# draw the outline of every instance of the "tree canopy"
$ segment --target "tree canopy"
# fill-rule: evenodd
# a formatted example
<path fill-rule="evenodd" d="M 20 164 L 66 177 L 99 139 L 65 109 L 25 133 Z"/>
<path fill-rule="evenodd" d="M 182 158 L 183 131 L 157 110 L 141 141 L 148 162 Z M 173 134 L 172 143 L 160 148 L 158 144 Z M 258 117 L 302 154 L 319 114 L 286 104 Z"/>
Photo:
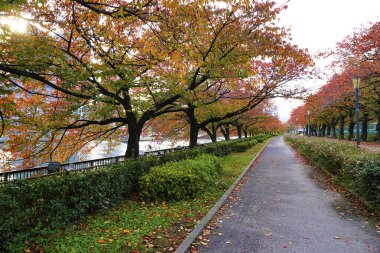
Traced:
<path fill-rule="evenodd" d="M 127 157 L 138 156 L 140 135 L 146 123 L 166 113 L 173 113 L 204 110 L 211 106 L 224 106 L 222 100 L 234 100 L 237 106 L 212 117 L 202 119 L 201 127 L 234 117 L 255 107 L 265 99 L 278 95 L 285 96 L 295 92 L 281 89 L 285 83 L 301 76 L 312 62 L 306 52 L 291 44 L 288 31 L 276 24 L 277 15 L 286 7 L 276 7 L 273 1 L 150 1 L 146 0 L 126 1 L 84 1 L 76 0 L 54 1 L 33 1 L 25 0 L 13 5 L 7 5 L 1 15 L 18 16 L 26 14 L 29 24 L 25 34 L 16 33 L 3 24 L 0 28 L 0 73 L 1 91 L 4 95 L 1 99 L 1 114 L 7 135 L 10 137 L 8 149 L 26 162 L 35 163 L 50 159 L 63 161 L 76 152 L 104 140 L 112 140 L 124 135 L 128 136 Z M 49 140 L 41 143 L 42 138 Z"/>

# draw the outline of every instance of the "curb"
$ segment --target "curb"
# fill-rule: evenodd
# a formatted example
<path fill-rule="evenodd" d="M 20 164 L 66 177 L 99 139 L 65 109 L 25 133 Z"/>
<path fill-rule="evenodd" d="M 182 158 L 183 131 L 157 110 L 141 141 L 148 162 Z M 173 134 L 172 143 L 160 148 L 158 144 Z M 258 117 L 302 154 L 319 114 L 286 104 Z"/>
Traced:
<path fill-rule="evenodd" d="M 240 181 L 246 174 L 253 164 L 265 149 L 270 142 L 271 138 L 264 146 L 256 155 L 243 171 L 239 176 L 229 188 L 212 208 L 207 214 L 200 222 L 184 240 L 176 250 L 175 253 L 186 253 L 190 248 L 192 244 L 202 232 L 204 229 L 214 217 L 219 210 Z"/>

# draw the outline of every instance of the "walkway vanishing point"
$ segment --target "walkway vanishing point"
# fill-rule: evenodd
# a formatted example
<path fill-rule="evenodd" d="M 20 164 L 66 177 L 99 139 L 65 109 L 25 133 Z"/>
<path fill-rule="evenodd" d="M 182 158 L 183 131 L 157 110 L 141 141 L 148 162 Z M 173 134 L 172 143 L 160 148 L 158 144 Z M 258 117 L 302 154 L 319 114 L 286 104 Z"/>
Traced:
<path fill-rule="evenodd" d="M 325 189 L 318 185 L 313 177 L 313 170 L 284 142 L 283 137 L 274 137 L 254 165 L 253 169 L 248 174 L 244 184 L 240 188 L 218 213 L 209 227 L 209 236 L 205 236 L 198 249 L 200 252 L 257 253 L 287 252 L 302 253 L 343 253 L 380 252 L 380 233 L 375 228 L 375 224 L 359 214 L 350 203 L 334 191 Z"/>

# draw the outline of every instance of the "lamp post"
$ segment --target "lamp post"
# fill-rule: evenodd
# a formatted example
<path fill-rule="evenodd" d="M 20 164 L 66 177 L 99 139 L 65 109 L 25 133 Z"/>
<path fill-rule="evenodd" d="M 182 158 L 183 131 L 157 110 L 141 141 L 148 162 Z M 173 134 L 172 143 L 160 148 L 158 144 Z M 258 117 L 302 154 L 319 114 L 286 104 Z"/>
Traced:
<path fill-rule="evenodd" d="M 310 110 L 307 110 L 308 118 L 308 137 L 312 136 L 311 135 L 310 130 L 311 130 L 310 123 Z"/>
<path fill-rule="evenodd" d="M 353 81 L 355 92 L 355 98 L 356 116 L 356 137 L 357 147 L 359 147 L 360 143 L 359 123 L 359 89 L 360 77 L 353 77 Z"/>

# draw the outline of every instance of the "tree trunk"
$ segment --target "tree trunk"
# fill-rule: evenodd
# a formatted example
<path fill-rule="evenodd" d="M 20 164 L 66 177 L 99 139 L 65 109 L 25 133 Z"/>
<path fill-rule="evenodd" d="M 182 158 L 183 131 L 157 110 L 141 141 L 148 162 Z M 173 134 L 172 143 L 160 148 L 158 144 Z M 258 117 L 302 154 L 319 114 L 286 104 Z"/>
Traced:
<path fill-rule="evenodd" d="M 350 118 L 349 127 L 349 133 L 348 140 L 353 140 L 354 138 L 354 129 L 355 125 L 354 116 L 353 110 L 351 110 L 349 114 L 349 120 Z"/>
<path fill-rule="evenodd" d="M 196 146 L 197 144 L 199 128 L 198 124 L 196 122 L 192 122 L 191 124 L 190 122 L 190 136 L 189 147 L 192 148 Z"/>
<path fill-rule="evenodd" d="M 324 136 L 322 137 L 326 136 L 326 124 L 323 124 L 322 127 L 321 136 Z"/>
<path fill-rule="evenodd" d="M 344 130 L 345 118 L 341 113 L 339 121 L 339 139 L 342 140 L 344 139 Z"/>
<path fill-rule="evenodd" d="M 245 126 L 245 128 L 243 128 L 243 132 L 246 139 L 248 136 L 248 130 Z"/>
<path fill-rule="evenodd" d="M 238 138 L 241 139 L 242 137 L 242 125 L 241 124 L 237 124 L 236 126 L 238 134 Z"/>
<path fill-rule="evenodd" d="M 212 142 L 217 142 L 217 127 L 214 125 L 212 125 L 212 133 L 213 139 L 212 137 Z"/>
<path fill-rule="evenodd" d="M 332 117 L 331 122 L 332 134 L 332 138 L 334 138 L 335 140 L 336 136 L 336 124 L 335 119 L 336 118 Z"/>
<path fill-rule="evenodd" d="M 227 125 L 224 126 L 226 127 L 221 127 L 221 131 L 223 135 L 225 138 L 225 140 L 230 140 L 230 133 L 229 126 Z"/>
<path fill-rule="evenodd" d="M 377 142 L 380 143 L 380 111 L 378 111 L 377 114 L 377 123 L 376 127 L 377 135 Z"/>
<path fill-rule="evenodd" d="M 197 145 L 198 135 L 198 134 L 200 127 L 195 117 L 195 115 L 194 108 L 190 108 L 186 111 L 187 113 L 188 119 L 190 127 L 190 136 L 189 147 L 192 148 L 196 146 Z"/>
<path fill-rule="evenodd" d="M 137 119 L 132 119 L 128 124 L 128 136 L 127 149 L 125 155 L 125 157 L 129 158 L 133 157 L 135 158 L 139 156 L 139 145 L 140 137 L 142 130 L 142 128 L 143 124 L 139 125 L 136 120 Z"/>
<path fill-rule="evenodd" d="M 367 141 L 368 131 L 367 132 L 368 124 L 368 119 L 369 115 L 367 111 L 364 111 L 363 116 L 362 125 L 361 136 L 361 140 L 363 141 Z"/>
<path fill-rule="evenodd" d="M 314 126 L 314 136 L 318 136 L 318 126 Z"/>
<path fill-rule="evenodd" d="M 212 142 L 216 142 L 217 140 L 216 132 L 217 128 L 213 125 L 211 126 L 211 130 L 206 127 L 202 127 L 201 129 L 205 131 L 208 135 L 210 138 Z"/>

